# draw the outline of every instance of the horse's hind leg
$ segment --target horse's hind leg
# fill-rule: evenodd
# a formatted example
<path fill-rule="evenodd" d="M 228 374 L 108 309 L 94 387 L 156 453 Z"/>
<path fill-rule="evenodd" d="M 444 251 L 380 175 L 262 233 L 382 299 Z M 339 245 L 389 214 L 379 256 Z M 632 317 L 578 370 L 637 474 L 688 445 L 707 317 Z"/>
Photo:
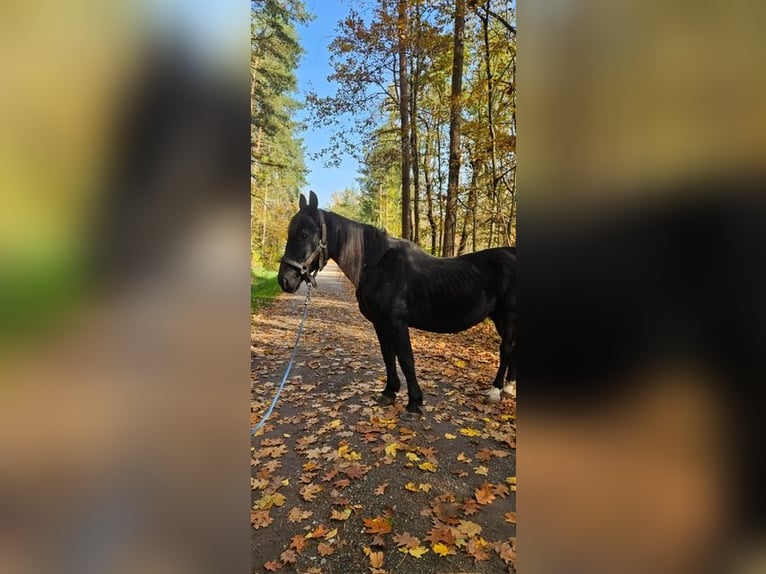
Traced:
<path fill-rule="evenodd" d="M 515 379 L 516 370 L 515 359 L 515 335 L 510 316 L 500 316 L 496 315 L 492 317 L 501 339 L 499 351 L 499 368 L 493 383 L 493 387 L 489 392 L 487 396 L 489 402 L 499 402 L 501 398 L 501 394 L 503 390 L 513 395 L 512 385 L 508 384 L 504 385 L 504 380 L 510 382 L 511 378 Z"/>
<path fill-rule="evenodd" d="M 396 350 L 392 338 L 381 325 L 374 324 L 386 368 L 386 385 L 377 401 L 382 404 L 389 405 L 395 402 L 396 393 L 400 390 L 400 382 L 397 371 L 396 364 Z"/>

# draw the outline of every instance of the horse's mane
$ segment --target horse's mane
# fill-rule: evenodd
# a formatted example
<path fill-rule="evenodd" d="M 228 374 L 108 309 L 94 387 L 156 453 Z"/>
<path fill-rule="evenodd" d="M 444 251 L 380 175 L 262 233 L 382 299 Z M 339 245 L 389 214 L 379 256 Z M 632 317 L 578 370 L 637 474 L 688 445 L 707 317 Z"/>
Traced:
<path fill-rule="evenodd" d="M 390 246 L 390 237 L 386 231 L 367 224 L 357 222 L 332 212 L 326 212 L 331 235 L 330 241 L 334 241 L 336 246 L 334 258 L 344 273 L 354 285 L 358 286 L 365 262 L 376 262 Z"/>

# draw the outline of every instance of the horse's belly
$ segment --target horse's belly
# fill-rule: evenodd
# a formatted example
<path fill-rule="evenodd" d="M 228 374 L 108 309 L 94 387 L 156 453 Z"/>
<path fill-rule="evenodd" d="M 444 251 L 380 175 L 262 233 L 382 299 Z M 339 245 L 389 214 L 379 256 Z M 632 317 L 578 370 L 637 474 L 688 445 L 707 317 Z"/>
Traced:
<path fill-rule="evenodd" d="M 426 312 L 415 310 L 410 313 L 409 326 L 426 331 L 442 333 L 456 333 L 467 329 L 477 324 L 487 317 L 489 311 L 484 308 L 476 308 L 472 309 L 467 312 L 460 309 L 450 308 L 442 309 L 430 309 Z"/>

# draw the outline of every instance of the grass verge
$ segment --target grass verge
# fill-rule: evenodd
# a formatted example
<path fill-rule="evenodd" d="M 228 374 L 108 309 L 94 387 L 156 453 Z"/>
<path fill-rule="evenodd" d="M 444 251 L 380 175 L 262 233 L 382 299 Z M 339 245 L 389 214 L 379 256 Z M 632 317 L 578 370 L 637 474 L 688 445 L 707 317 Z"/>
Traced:
<path fill-rule="evenodd" d="M 260 268 L 251 269 L 251 313 L 257 313 L 271 302 L 281 291 L 277 281 L 277 272 L 267 270 Z"/>

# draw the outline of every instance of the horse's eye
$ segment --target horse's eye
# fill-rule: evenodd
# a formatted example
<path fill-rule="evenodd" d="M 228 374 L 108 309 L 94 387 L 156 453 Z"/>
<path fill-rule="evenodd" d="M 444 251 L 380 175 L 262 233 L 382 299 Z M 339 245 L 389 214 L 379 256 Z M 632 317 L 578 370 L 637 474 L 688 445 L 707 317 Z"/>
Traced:
<path fill-rule="evenodd" d="M 309 235 L 307 231 L 306 230 L 302 230 L 300 235 L 303 239 L 307 239 Z"/>

